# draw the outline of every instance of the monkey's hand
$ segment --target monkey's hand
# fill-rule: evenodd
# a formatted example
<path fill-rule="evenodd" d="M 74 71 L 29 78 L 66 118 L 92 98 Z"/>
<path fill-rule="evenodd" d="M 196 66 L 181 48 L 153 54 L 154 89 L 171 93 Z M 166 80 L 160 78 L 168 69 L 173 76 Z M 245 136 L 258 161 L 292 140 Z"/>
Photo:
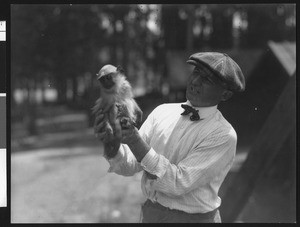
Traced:
<path fill-rule="evenodd" d="M 134 122 L 132 122 L 132 120 L 128 117 L 122 117 L 121 119 L 120 117 L 120 122 L 122 130 L 123 129 L 129 129 L 133 124 L 134 126 Z"/>

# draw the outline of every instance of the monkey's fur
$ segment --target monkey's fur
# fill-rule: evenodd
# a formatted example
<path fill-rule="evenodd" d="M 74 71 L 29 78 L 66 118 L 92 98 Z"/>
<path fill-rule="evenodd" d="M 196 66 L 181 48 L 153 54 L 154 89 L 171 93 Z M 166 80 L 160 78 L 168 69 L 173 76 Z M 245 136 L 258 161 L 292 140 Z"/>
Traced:
<path fill-rule="evenodd" d="M 116 69 L 113 65 L 104 65 L 100 70 L 98 74 L 98 79 L 100 86 L 100 97 L 96 101 L 95 105 L 92 109 L 92 113 L 96 115 L 102 108 L 104 115 L 106 137 L 104 141 L 105 152 L 109 157 L 109 153 L 115 153 L 117 148 L 114 147 L 115 144 L 110 144 L 114 137 L 115 127 L 114 123 L 116 118 L 120 119 L 121 127 L 124 128 L 128 128 L 130 125 L 139 126 L 142 120 L 142 112 L 135 100 L 134 100 L 132 92 L 132 88 L 130 84 L 126 79 L 123 69 L 119 65 Z"/>

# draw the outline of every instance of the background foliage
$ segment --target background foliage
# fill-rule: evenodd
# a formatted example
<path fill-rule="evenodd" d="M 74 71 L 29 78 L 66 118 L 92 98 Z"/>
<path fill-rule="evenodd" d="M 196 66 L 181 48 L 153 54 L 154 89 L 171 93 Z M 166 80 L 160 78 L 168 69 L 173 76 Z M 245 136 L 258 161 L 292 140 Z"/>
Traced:
<path fill-rule="evenodd" d="M 12 120 L 26 120 L 30 133 L 35 133 L 35 124 L 34 119 L 37 113 L 36 106 L 65 104 L 72 108 L 89 110 L 98 94 L 95 74 L 105 63 L 121 64 L 125 70 L 137 96 L 141 96 L 154 92 L 168 96 L 168 92 L 163 92 L 163 82 L 169 83 L 166 56 L 166 52 L 174 50 L 181 50 L 187 53 L 204 50 L 220 48 L 252 48 L 263 47 L 268 40 L 281 41 L 286 40 L 295 41 L 295 5 L 289 4 L 198 4 L 172 5 L 168 4 L 158 5 L 115 5 L 111 4 L 99 5 L 50 4 L 46 5 L 37 4 L 25 5 L 11 5 L 11 55 L 12 107 Z"/>

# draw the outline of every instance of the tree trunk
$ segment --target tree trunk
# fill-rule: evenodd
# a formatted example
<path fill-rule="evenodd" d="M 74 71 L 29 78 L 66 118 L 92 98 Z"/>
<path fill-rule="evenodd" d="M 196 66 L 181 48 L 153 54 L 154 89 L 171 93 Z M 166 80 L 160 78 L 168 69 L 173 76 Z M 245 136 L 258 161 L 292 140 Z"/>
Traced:
<path fill-rule="evenodd" d="M 25 118 L 27 122 L 27 129 L 30 135 L 36 135 L 37 131 L 36 124 L 36 113 L 35 94 L 36 84 L 35 80 L 30 80 L 28 81 L 27 82 L 27 89 L 28 93 L 27 108 L 26 118 Z M 34 86 L 31 86 L 32 85 Z"/>
<path fill-rule="evenodd" d="M 187 53 L 191 53 L 193 49 L 193 30 L 194 14 L 193 5 L 188 5 L 187 11 L 188 13 L 187 31 L 186 46 Z"/>
<path fill-rule="evenodd" d="M 77 94 L 78 94 L 77 90 L 78 84 L 77 77 L 75 76 L 73 77 L 72 78 L 72 89 L 73 93 L 72 100 L 75 104 L 77 100 Z"/>
<path fill-rule="evenodd" d="M 62 104 L 66 103 L 67 99 L 66 93 L 67 89 L 67 85 L 66 80 L 62 75 L 60 78 L 57 78 L 57 85 L 58 97 L 57 101 L 58 103 L 62 103 Z"/>

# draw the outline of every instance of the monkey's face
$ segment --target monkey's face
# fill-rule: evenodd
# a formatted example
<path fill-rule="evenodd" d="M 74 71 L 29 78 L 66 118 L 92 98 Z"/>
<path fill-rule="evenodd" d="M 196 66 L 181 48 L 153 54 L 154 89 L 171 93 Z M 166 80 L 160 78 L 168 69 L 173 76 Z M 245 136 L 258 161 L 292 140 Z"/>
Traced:
<path fill-rule="evenodd" d="M 115 84 L 114 79 L 115 75 L 116 77 L 115 73 L 111 73 L 106 75 L 105 75 L 101 77 L 98 79 L 100 83 L 103 87 L 103 88 L 107 89 L 111 89 Z"/>

